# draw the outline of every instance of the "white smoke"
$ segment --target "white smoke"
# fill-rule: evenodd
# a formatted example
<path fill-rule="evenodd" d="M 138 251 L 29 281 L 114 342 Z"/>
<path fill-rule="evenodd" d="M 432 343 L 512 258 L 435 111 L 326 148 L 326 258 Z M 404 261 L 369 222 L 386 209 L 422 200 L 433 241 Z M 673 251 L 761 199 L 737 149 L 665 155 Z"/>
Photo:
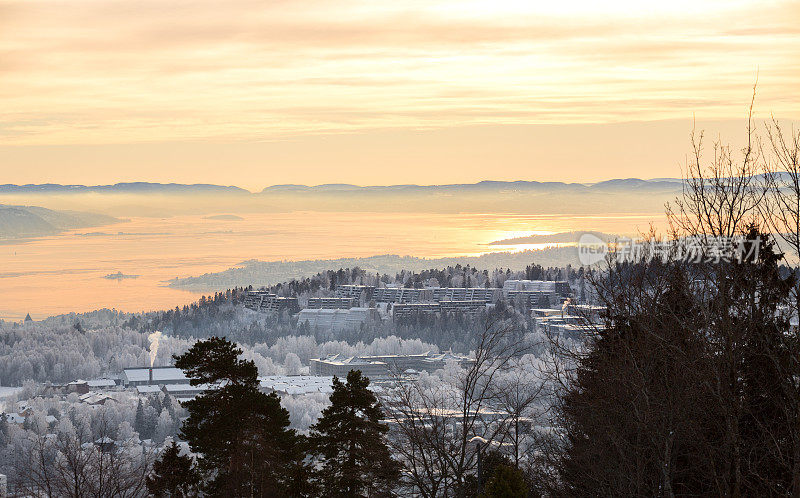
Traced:
<path fill-rule="evenodd" d="M 569 305 L 573 303 L 572 302 L 571 298 L 567 298 L 563 303 L 561 311 L 562 319 L 568 310 Z"/>
<path fill-rule="evenodd" d="M 150 350 L 149 355 L 150 357 L 151 367 L 153 367 L 157 354 L 159 346 L 159 342 L 162 335 L 161 331 L 156 331 L 147 336 L 150 343 Z"/>

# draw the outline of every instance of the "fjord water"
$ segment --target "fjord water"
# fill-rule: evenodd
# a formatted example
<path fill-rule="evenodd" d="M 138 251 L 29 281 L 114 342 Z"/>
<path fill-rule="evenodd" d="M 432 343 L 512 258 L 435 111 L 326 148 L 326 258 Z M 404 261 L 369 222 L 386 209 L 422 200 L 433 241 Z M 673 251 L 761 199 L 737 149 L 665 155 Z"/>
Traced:
<path fill-rule="evenodd" d="M 383 213 L 360 212 L 291 212 L 287 213 L 239 213 L 240 219 L 211 219 L 207 216 L 177 216 L 166 218 L 135 217 L 126 222 L 88 229 L 72 230 L 58 235 L 23 241 L 8 241 L 0 246 L 0 319 L 19 321 L 29 312 L 35 320 L 57 314 L 109 308 L 132 312 L 174 308 L 198 299 L 200 293 L 166 287 L 167 280 L 225 270 L 251 258 L 265 261 L 325 259 L 393 254 L 426 257 L 474 256 L 490 252 L 529 249 L 533 246 L 487 246 L 489 242 L 519 236 L 577 230 L 593 230 L 622 234 L 644 229 L 658 214 L 600 214 L 588 216 L 564 215 Z M 119 272 L 136 278 L 108 279 L 103 276 Z"/>

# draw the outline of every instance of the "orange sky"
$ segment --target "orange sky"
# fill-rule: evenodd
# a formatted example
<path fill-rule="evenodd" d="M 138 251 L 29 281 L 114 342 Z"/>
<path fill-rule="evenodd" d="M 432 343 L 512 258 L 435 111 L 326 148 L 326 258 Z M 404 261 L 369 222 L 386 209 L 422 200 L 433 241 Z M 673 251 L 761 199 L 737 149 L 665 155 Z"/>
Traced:
<path fill-rule="evenodd" d="M 137 180 L 234 184 L 255 190 L 271 184 L 348 182 L 360 184 L 469 182 L 487 178 L 586 181 L 608 178 L 678 176 L 693 115 L 711 131 L 737 141 L 755 77 L 758 72 L 757 117 L 800 119 L 800 2 L 729 0 L 652 2 L 371 0 L 367 1 L 247 0 L 205 1 L 168 0 L 0 0 L 0 183 L 108 183 Z"/>

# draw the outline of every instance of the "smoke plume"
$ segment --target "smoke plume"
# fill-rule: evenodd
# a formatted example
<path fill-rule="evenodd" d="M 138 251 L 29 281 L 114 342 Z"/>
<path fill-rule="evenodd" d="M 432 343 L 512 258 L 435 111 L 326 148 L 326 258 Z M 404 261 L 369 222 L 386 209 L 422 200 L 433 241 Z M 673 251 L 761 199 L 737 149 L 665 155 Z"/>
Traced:
<path fill-rule="evenodd" d="M 156 331 L 147 336 L 150 343 L 150 350 L 149 355 L 150 357 L 151 367 L 153 367 L 157 354 L 160 339 L 162 335 L 161 331 Z"/>

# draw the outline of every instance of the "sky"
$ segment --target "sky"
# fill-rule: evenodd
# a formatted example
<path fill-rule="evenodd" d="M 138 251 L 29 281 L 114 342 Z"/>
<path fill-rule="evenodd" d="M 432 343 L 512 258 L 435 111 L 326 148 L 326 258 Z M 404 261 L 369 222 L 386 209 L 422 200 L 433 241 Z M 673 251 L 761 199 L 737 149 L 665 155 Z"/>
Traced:
<path fill-rule="evenodd" d="M 47 183 L 106 184 L 125 180 L 238 185 L 252 190 L 283 183 L 423 184 L 472 182 L 484 179 L 589 181 L 634 176 L 643 178 L 679 176 L 693 125 L 740 144 L 754 83 L 758 81 L 754 117 L 800 120 L 800 1 L 700 0 L 600 2 L 588 0 L 537 1 L 237 0 L 216 1 L 154 0 L 0 0 L 0 183 Z"/>

